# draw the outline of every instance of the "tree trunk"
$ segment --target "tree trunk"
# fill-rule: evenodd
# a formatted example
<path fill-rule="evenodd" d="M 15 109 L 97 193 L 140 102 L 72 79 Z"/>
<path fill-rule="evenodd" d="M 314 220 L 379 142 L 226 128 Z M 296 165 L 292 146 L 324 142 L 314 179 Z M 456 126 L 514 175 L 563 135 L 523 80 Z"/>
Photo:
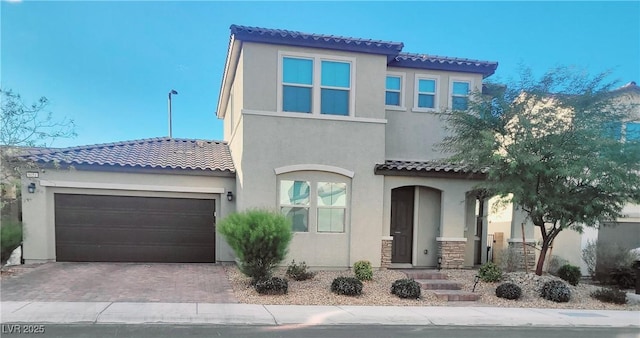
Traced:
<path fill-rule="evenodd" d="M 543 241 L 539 258 L 537 264 L 535 272 L 535 274 L 539 276 L 542 275 L 544 263 L 545 262 L 546 254 L 549 248 L 549 243 L 550 245 L 551 241 L 547 241 L 543 240 Z"/>

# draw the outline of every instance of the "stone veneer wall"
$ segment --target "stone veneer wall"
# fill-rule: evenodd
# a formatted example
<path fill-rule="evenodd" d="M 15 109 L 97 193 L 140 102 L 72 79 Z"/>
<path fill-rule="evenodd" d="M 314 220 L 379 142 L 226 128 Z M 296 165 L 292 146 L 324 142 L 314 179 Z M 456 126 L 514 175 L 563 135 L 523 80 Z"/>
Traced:
<path fill-rule="evenodd" d="M 466 241 L 438 241 L 438 255 L 442 257 L 442 263 L 441 267 L 445 269 L 460 269 L 464 268 Z"/>
<path fill-rule="evenodd" d="M 392 246 L 393 240 L 391 239 L 383 239 L 382 241 L 381 252 L 381 263 L 380 268 L 382 269 L 386 269 L 390 267 L 391 266 L 392 252 Z"/>
<path fill-rule="evenodd" d="M 522 242 L 513 242 L 509 241 L 509 255 L 514 255 L 511 258 L 515 260 L 516 269 L 524 271 L 525 269 L 525 264 L 523 247 Z M 532 246 L 533 242 L 526 246 L 528 272 L 535 271 L 536 261 L 536 248 Z"/>

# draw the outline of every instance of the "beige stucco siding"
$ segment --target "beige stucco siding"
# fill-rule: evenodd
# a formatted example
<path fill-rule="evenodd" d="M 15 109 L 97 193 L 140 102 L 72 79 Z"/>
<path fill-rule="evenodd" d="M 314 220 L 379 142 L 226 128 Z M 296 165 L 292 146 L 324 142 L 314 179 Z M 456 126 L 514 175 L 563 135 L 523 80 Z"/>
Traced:
<path fill-rule="evenodd" d="M 482 76 L 478 74 L 473 74 L 390 67 L 389 72 L 403 74 L 405 87 L 402 93 L 405 105 L 404 110 L 386 110 L 387 127 L 386 132 L 386 159 L 403 160 L 420 160 L 439 159 L 447 156 L 435 147 L 446 135 L 443 112 L 448 109 L 450 93 L 450 84 L 452 79 L 467 79 L 472 81 L 475 90 L 480 90 L 482 85 Z M 429 75 L 437 76 L 439 81 L 437 86 L 438 104 L 439 110 L 427 112 L 414 110 L 416 76 Z"/>
<path fill-rule="evenodd" d="M 221 219 L 235 207 L 223 197 L 226 192 L 234 190 L 235 184 L 233 177 L 218 177 L 154 174 L 148 174 L 46 169 L 39 172 L 39 179 L 32 179 L 22 178 L 23 191 L 27 191 L 27 186 L 32 182 L 36 183 L 36 192 L 32 194 L 27 193 L 23 195 L 24 257 L 27 262 L 48 261 L 55 261 L 55 228 L 54 193 L 96 194 L 101 195 L 134 196 L 215 199 L 216 205 L 217 219 Z M 220 261 L 232 260 L 232 252 L 220 236 L 216 236 L 216 259 Z M 202 191 L 216 191 L 214 193 Z"/>
<path fill-rule="evenodd" d="M 355 112 L 354 116 L 359 117 L 384 119 L 384 97 L 386 66 L 386 57 L 381 55 L 375 55 L 309 48 L 305 48 L 244 42 L 242 55 L 244 83 L 244 91 L 243 102 L 244 109 L 260 111 L 276 112 L 278 99 L 278 75 L 280 62 L 279 55 L 303 56 L 318 56 L 322 58 L 340 57 L 353 59 L 352 70 L 353 74 L 351 83 L 353 95 L 355 90 Z M 320 81 L 316 78 L 314 82 Z"/>
<path fill-rule="evenodd" d="M 244 132 L 244 147 L 241 168 L 236 162 L 236 167 L 243 177 L 241 186 L 243 203 L 237 206 L 239 210 L 256 207 L 277 208 L 277 177 L 275 169 L 288 166 L 303 165 L 315 165 L 339 168 L 353 173 L 350 188 L 350 205 L 347 236 L 338 234 L 300 234 L 295 236 L 291 247 L 292 259 L 303 260 L 314 266 L 345 267 L 360 259 L 370 260 L 374 266 L 379 266 L 380 258 L 380 244 L 383 178 L 374 174 L 373 169 L 376 163 L 384 162 L 384 124 L 326 120 L 306 119 L 245 114 L 243 118 Z M 291 179 L 296 174 L 288 174 Z M 342 241 L 343 236 L 347 242 Z"/>

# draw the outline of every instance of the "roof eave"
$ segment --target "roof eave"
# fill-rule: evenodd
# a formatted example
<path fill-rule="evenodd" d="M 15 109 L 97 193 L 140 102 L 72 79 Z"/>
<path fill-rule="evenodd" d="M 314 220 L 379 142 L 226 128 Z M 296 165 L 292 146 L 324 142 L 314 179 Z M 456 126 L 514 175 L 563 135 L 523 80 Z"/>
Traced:
<path fill-rule="evenodd" d="M 220 119 L 224 119 L 230 95 L 231 88 L 235 78 L 242 42 L 236 40 L 233 33 L 230 38 L 229 47 L 224 69 L 216 115 Z"/>
<path fill-rule="evenodd" d="M 480 172 L 446 171 L 441 170 L 437 171 L 429 170 L 414 170 L 392 169 L 383 169 L 375 168 L 374 172 L 376 175 L 391 176 L 406 176 L 421 177 L 444 178 L 459 179 L 482 180 L 486 179 L 486 174 Z"/>
<path fill-rule="evenodd" d="M 494 74 L 498 66 L 498 62 L 475 64 L 460 64 L 445 62 L 433 62 L 417 60 L 400 59 L 402 60 L 393 59 L 388 65 L 392 67 L 412 68 L 419 69 L 450 71 L 482 74 L 484 79 Z"/>
<path fill-rule="evenodd" d="M 51 161 L 34 161 L 37 163 L 43 168 L 65 170 L 93 171 L 106 172 L 120 172 L 147 174 L 163 174 L 176 175 L 199 176 L 231 177 L 235 177 L 236 175 L 235 171 L 215 169 L 198 169 L 162 167 L 149 167 L 125 165 L 113 164 L 105 164 L 73 163 L 55 163 Z"/>
<path fill-rule="evenodd" d="M 388 60 L 392 59 L 404 48 L 402 43 L 388 44 L 388 46 L 375 46 L 375 40 L 369 45 L 362 42 L 354 42 L 348 43 L 332 41 L 327 41 L 323 38 L 289 37 L 285 37 L 278 35 L 263 34 L 261 35 L 241 31 L 234 33 L 236 39 L 248 42 L 283 45 L 315 48 L 356 52 L 374 54 L 386 55 Z M 386 43 L 380 42 L 384 45 Z"/>

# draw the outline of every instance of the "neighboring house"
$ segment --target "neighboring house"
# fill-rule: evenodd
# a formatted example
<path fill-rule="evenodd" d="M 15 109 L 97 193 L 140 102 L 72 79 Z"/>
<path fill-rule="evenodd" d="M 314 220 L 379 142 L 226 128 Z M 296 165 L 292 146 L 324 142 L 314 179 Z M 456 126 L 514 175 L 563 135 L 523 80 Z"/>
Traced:
<path fill-rule="evenodd" d="M 481 89 L 483 80 L 494 73 L 498 63 L 402 52 L 403 43 L 322 35 L 233 25 L 219 98 L 217 116 L 224 121 L 224 142 L 167 139 L 163 138 L 72 148 L 46 154 L 34 154 L 29 158 L 53 168 L 39 172 L 39 178 L 23 178 L 23 186 L 37 182 L 37 190 L 25 202 L 26 241 L 24 254 L 27 261 L 49 260 L 122 261 L 233 261 L 233 251 L 218 237 L 214 239 L 213 219 L 205 216 L 217 210 L 218 219 L 231 212 L 257 208 L 277 209 L 292 221 L 294 234 L 288 257 L 315 267 L 345 268 L 360 260 L 369 260 L 374 267 L 436 267 L 440 259 L 443 268 L 467 268 L 486 261 L 488 202 L 474 189 L 484 172 L 440 161 L 447 156 L 433 147 L 446 135 L 442 115 L 452 109 L 466 109 L 470 92 Z M 194 219 L 197 224 L 183 230 Z M 51 167 L 58 162 L 61 169 Z"/>

